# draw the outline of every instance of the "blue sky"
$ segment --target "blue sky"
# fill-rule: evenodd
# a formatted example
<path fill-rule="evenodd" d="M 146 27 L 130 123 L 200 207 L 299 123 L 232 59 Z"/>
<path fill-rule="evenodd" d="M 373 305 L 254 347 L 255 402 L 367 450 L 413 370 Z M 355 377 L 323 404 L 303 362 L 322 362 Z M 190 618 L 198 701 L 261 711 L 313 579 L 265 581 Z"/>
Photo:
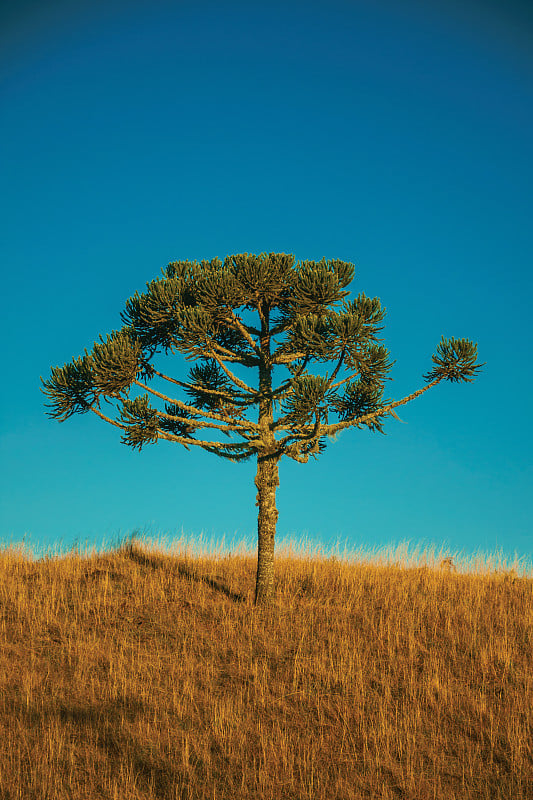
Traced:
<path fill-rule="evenodd" d="M 222 258 L 232 253 L 292 252 L 299 261 L 338 258 L 356 265 L 350 296 L 378 296 L 387 311 L 382 337 L 395 362 L 384 396 L 398 399 L 420 388 L 441 336 L 472 339 L 485 366 L 473 384 L 440 384 L 400 410 L 401 423 L 390 418 L 383 434 L 348 429 L 317 459 L 302 465 L 285 457 L 280 461 L 277 542 L 306 540 L 325 549 L 434 548 L 467 557 L 499 551 L 505 559 L 532 559 L 531 371 L 533 58 L 532 13 L 520 3 L 269 2 L 17 3 L 0 25 L 1 264 L 4 302 L 1 317 L 5 389 L 0 395 L 1 491 L 0 546 L 25 541 L 37 554 L 78 544 L 104 549 L 136 529 L 154 537 L 257 546 L 256 463 L 233 464 L 201 450 L 164 442 L 135 451 L 120 442 L 121 432 L 92 415 L 77 415 L 60 424 L 46 415 L 40 377 L 90 350 L 98 337 L 118 328 L 126 300 L 153 280 L 171 260 Z M 156 357 L 155 365 L 183 381 L 193 364 L 180 355 Z M 237 367 L 234 374 L 256 384 L 249 369 Z M 280 366 L 273 372 L 276 386 L 289 375 Z M 324 376 L 330 364 L 313 364 L 310 371 Z"/>

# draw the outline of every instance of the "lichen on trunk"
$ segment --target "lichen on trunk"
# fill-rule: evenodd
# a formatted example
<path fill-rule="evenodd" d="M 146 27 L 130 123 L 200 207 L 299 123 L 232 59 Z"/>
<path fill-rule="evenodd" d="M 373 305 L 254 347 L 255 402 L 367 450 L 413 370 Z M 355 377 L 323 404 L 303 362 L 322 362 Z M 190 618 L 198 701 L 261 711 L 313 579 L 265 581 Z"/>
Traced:
<path fill-rule="evenodd" d="M 262 605 L 271 601 L 274 593 L 274 558 L 276 526 L 278 517 L 278 511 L 276 507 L 276 490 L 279 485 L 278 464 L 279 458 L 272 455 L 264 456 L 258 455 L 258 463 L 255 484 L 258 490 L 256 497 L 256 504 L 259 508 L 258 517 L 258 555 L 256 584 L 255 605 Z"/>

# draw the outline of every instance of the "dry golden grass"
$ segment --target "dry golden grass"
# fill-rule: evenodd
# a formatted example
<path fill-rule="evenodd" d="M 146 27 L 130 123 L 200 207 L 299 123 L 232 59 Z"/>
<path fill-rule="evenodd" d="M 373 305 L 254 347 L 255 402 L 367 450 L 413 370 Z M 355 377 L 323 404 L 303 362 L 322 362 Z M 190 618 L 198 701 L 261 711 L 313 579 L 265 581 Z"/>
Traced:
<path fill-rule="evenodd" d="M 365 560 L 351 562 L 277 549 L 275 602 L 270 610 L 253 608 L 256 563 L 252 552 L 230 556 L 167 552 L 134 544 L 82 558 L 76 550 L 65 556 L 33 560 L 14 547 L 0 551 L 0 797 L 4 800 L 140 800 L 151 798 L 351 800 L 496 798 L 533 799 L 533 575 L 488 571 L 486 562 L 467 572 L 449 558 L 423 565 Z"/>

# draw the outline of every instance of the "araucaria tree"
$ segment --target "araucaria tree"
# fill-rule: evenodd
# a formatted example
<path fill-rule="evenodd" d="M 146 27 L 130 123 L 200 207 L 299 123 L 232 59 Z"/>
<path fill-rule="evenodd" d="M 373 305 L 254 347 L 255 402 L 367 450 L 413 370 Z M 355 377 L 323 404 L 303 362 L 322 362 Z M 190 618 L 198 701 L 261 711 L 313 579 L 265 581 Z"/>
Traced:
<path fill-rule="evenodd" d="M 466 339 L 442 339 L 432 359 L 434 368 L 423 376 L 427 385 L 399 401 L 383 400 L 384 382 L 393 363 L 376 335 L 385 316 L 378 297 L 371 299 L 362 294 L 338 311 L 327 308 L 350 293 L 342 290 L 353 279 L 354 265 L 338 260 L 296 263 L 293 255 L 271 253 L 258 256 L 244 253 L 210 261 L 169 263 L 162 277 L 147 284 L 147 293 L 131 296 L 121 317 L 124 326 L 93 345 L 92 353 L 53 370 L 42 391 L 52 400 L 50 416 L 63 421 L 75 413 L 91 412 L 126 432 L 120 441 L 135 448 L 163 439 L 200 448 L 235 462 L 257 457 L 258 553 L 255 604 L 265 604 L 273 598 L 274 545 L 277 517 L 278 462 L 283 454 L 303 464 L 326 449 L 325 437 L 352 426 L 381 432 L 385 417 L 397 417 L 395 410 L 442 381 L 472 381 L 481 365 L 476 365 L 477 345 Z M 187 353 L 186 359 L 206 362 L 191 368 L 187 384 L 156 370 L 150 362 L 159 350 Z M 166 395 L 148 385 L 155 376 L 183 389 L 194 400 L 192 405 Z M 245 440 L 235 443 L 207 442 L 195 437 L 200 428 L 216 428 L 229 437 L 237 434 Z M 236 377 L 226 364 L 234 362 L 258 371 L 258 389 Z M 337 361 L 330 377 L 311 376 L 305 368 L 313 361 Z M 292 375 L 277 388 L 272 389 L 272 366 L 284 364 Z M 119 403 L 120 422 L 104 415 L 100 399 Z M 259 326 L 246 325 L 235 309 L 257 310 Z M 245 413 L 252 405 L 259 405 L 257 422 L 246 420 Z M 272 337 L 287 333 L 286 340 L 271 353 Z M 127 397 L 134 385 L 147 392 L 133 399 Z M 342 364 L 352 374 L 334 383 Z M 340 422 L 328 424 L 329 409 L 336 411 Z M 155 409 L 149 401 L 165 400 L 165 411 Z M 279 403 L 283 414 L 274 421 L 273 408 Z M 278 317 L 270 319 L 275 308 Z"/>

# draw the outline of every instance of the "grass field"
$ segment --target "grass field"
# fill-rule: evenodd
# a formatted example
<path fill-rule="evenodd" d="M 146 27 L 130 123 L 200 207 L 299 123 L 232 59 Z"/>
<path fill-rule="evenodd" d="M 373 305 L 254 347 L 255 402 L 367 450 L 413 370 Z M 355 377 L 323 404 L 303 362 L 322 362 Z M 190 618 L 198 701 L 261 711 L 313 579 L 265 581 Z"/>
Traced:
<path fill-rule="evenodd" d="M 529 800 L 533 797 L 533 573 L 515 564 L 496 568 L 491 558 L 460 565 L 455 556 L 411 558 L 359 556 L 350 560 L 288 547 L 276 549 L 276 597 L 271 609 L 253 608 L 256 556 L 251 552 L 193 554 L 187 547 L 170 552 L 134 537 L 109 551 L 35 558 L 19 547 L 0 550 L 0 798 L 4 800 L 167 799 L 238 800 L 243 799 L 376 800 L 458 800 L 462 798 Z"/>

